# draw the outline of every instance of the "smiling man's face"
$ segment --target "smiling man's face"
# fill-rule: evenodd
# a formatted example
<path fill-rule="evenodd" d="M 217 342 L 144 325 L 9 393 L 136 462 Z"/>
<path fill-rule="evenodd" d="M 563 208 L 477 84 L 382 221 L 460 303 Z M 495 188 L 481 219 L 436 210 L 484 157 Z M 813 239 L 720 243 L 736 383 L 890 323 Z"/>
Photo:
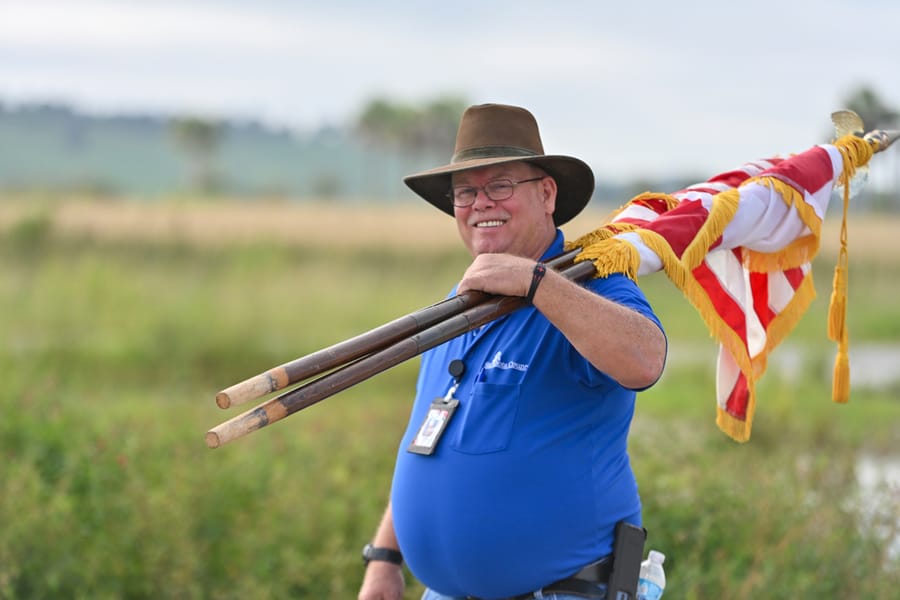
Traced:
<path fill-rule="evenodd" d="M 507 253 L 530 258 L 538 259 L 554 239 L 556 230 L 552 217 L 555 207 L 557 188 L 555 181 L 540 169 L 523 162 L 514 162 L 455 173 L 452 186 L 472 186 L 478 189 L 474 203 L 467 207 L 455 207 L 454 211 L 461 239 L 473 256 L 485 253 Z M 482 188 L 490 182 L 500 179 L 506 179 L 516 182 L 542 176 L 541 179 L 515 185 L 512 196 L 505 200 L 495 201 L 488 198 Z"/>

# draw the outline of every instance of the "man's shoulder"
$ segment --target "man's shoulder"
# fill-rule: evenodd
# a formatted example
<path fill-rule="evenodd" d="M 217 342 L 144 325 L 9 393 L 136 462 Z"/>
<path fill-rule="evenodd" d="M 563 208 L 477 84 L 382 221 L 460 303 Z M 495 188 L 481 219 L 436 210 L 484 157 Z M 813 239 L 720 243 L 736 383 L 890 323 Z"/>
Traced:
<path fill-rule="evenodd" d="M 640 292 L 640 289 L 636 281 L 635 281 L 623 273 L 609 273 L 611 274 L 597 277 L 593 277 L 586 281 L 586 285 L 596 290 L 605 289 L 616 289 L 635 290 Z"/>

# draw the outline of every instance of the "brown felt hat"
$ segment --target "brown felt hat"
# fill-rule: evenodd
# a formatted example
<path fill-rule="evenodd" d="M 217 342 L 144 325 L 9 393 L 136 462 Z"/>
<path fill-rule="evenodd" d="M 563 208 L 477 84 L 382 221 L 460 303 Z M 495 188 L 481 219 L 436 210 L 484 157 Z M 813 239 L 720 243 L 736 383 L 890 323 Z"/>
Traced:
<path fill-rule="evenodd" d="M 405 177 L 404 181 L 409 188 L 430 203 L 449 215 L 455 215 L 450 195 L 452 173 L 503 163 L 523 161 L 539 166 L 556 180 L 558 189 L 554 219 L 555 225 L 562 225 L 576 216 L 589 203 L 594 187 L 594 177 L 591 168 L 580 159 L 559 155 L 545 155 L 537 123 L 533 115 L 524 108 L 498 104 L 483 104 L 469 107 L 463 114 L 459 125 L 454 153 L 449 164 Z"/>

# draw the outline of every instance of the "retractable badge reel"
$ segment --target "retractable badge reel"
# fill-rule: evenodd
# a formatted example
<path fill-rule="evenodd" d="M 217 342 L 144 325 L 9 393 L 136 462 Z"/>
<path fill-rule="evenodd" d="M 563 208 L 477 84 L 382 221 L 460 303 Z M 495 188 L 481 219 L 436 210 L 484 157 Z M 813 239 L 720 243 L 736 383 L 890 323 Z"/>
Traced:
<path fill-rule="evenodd" d="M 465 364 L 459 359 L 452 360 L 448 367 L 449 372 L 454 379 L 454 383 L 443 398 L 437 398 L 432 402 L 424 421 L 408 449 L 409 452 L 426 455 L 430 455 L 434 452 L 441 437 L 459 404 L 458 400 L 453 397 L 459 385 L 462 376 L 465 371 Z"/>

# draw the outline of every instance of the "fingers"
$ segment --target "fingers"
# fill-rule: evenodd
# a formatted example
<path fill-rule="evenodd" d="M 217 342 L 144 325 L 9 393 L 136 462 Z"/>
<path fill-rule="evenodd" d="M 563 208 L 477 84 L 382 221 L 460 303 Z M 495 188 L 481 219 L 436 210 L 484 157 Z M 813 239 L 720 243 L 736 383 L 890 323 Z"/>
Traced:
<path fill-rule="evenodd" d="M 464 274 L 457 290 L 458 294 L 471 290 L 477 290 L 496 295 L 517 296 L 524 296 L 530 283 L 531 273 L 534 264 L 533 260 L 506 254 L 483 254 L 476 257 Z"/>

